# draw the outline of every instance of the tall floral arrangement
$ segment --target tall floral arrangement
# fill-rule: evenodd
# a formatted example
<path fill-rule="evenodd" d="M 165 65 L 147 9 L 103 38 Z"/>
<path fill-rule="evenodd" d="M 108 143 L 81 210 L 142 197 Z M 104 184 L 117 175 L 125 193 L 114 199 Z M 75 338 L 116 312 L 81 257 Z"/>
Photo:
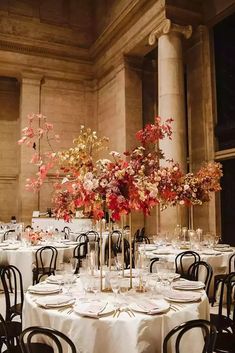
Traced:
<path fill-rule="evenodd" d="M 52 142 L 59 141 L 59 136 L 53 132 L 53 125 L 47 122 L 46 117 L 34 114 L 29 116 L 29 126 L 24 129 L 20 144 L 24 143 L 35 150 L 31 162 L 38 166 L 36 177 L 27 180 L 27 189 L 38 191 L 50 171 L 54 173 L 56 177 L 53 200 L 54 204 L 54 214 L 59 218 L 63 218 L 68 221 L 73 218 L 77 209 L 82 207 L 86 213 L 97 219 L 103 218 L 105 208 L 109 209 L 113 220 L 119 220 L 122 214 L 127 214 L 134 210 L 141 211 L 148 214 L 155 205 L 160 204 L 162 208 L 178 204 L 194 205 L 203 203 L 210 199 L 210 193 L 220 190 L 221 166 L 217 163 L 211 162 L 205 165 L 195 174 L 185 174 L 180 170 L 180 166 L 173 161 L 169 161 L 166 167 L 160 167 L 160 160 L 164 158 L 162 151 L 156 147 L 161 139 L 172 138 L 171 118 L 162 123 L 160 118 L 156 117 L 154 124 L 149 124 L 136 133 L 137 140 L 141 145 L 122 155 L 115 151 L 109 153 L 109 159 L 98 159 L 99 152 L 107 147 L 108 138 L 99 138 L 95 132 L 82 126 L 78 138 L 73 141 L 73 147 L 66 150 L 55 152 L 52 146 Z M 37 150 L 39 143 L 44 138 L 47 142 L 50 150 L 40 155 Z M 37 127 L 37 121 L 41 122 L 40 127 Z"/>

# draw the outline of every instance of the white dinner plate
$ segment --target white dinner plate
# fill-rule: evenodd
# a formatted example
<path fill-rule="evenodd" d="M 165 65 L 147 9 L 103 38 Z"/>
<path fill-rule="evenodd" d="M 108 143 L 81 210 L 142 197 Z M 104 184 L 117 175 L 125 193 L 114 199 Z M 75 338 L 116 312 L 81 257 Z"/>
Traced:
<path fill-rule="evenodd" d="M 174 289 L 184 290 L 186 291 L 191 290 L 195 290 L 204 289 L 205 285 L 203 282 L 197 281 L 176 281 L 178 282 L 173 282 L 172 287 Z"/>
<path fill-rule="evenodd" d="M 5 243 L 0 243 L 0 247 L 6 247 L 8 245 Z"/>
<path fill-rule="evenodd" d="M 205 249 L 201 251 L 201 254 L 208 255 L 218 255 L 218 251 L 216 251 L 212 249 Z"/>
<path fill-rule="evenodd" d="M 57 248 L 61 248 L 61 249 L 65 248 L 69 248 L 69 245 L 67 244 L 55 244 L 54 247 Z"/>
<path fill-rule="evenodd" d="M 229 247 L 217 248 L 215 246 L 214 250 L 218 253 L 218 251 L 221 255 L 222 252 L 233 252 L 233 249 Z"/>
<path fill-rule="evenodd" d="M 45 297 L 41 298 L 37 298 L 36 303 L 40 306 L 46 308 L 58 308 L 66 306 L 69 306 L 74 304 L 76 299 L 66 296 L 60 296 L 56 295 L 56 296 Z"/>
<path fill-rule="evenodd" d="M 145 251 L 143 250 L 148 251 L 156 250 L 157 246 L 152 244 L 146 244 L 142 246 L 140 246 L 140 251 Z"/>
<path fill-rule="evenodd" d="M 169 303 L 163 299 L 159 300 L 146 300 L 148 301 L 143 300 L 138 302 L 132 303 L 130 304 L 130 308 L 134 311 L 147 314 L 149 315 L 153 315 L 166 312 L 170 307 Z"/>
<path fill-rule="evenodd" d="M 74 312 L 82 316 L 94 318 L 98 318 L 106 315 L 110 315 L 115 311 L 115 307 L 114 304 L 105 302 L 103 301 L 99 301 L 95 302 L 93 301 L 91 302 L 81 303 L 77 304 L 74 308 Z"/>
<path fill-rule="evenodd" d="M 52 275 L 48 277 L 47 276 L 46 282 L 50 284 L 56 284 L 54 285 L 64 284 L 64 280 L 66 280 L 66 276 L 58 275 Z M 77 278 L 74 274 L 73 282 L 71 283 L 75 283 L 77 279 Z"/>
<path fill-rule="evenodd" d="M 2 247 L 3 250 L 17 250 L 21 247 L 18 245 L 14 246 L 13 244 L 12 246 L 10 245 L 8 246 Z"/>
<path fill-rule="evenodd" d="M 80 242 L 73 241 L 69 241 L 64 244 L 70 246 L 73 245 L 78 245 L 79 243 Z"/>
<path fill-rule="evenodd" d="M 37 294 L 41 294 L 43 295 L 56 293 L 60 292 L 60 287 L 53 284 L 36 284 L 38 285 L 28 287 L 28 291 L 31 293 Z"/>
<path fill-rule="evenodd" d="M 190 292 L 186 291 L 187 292 L 182 291 L 172 290 L 167 293 L 164 296 L 166 300 L 174 302 L 180 302 L 185 303 L 192 302 L 196 302 L 201 300 L 201 295 L 200 293 L 192 292 L 194 293 Z"/>
<path fill-rule="evenodd" d="M 214 247 L 217 248 L 228 248 L 231 246 L 228 244 L 218 244 Z"/>
<path fill-rule="evenodd" d="M 173 252 L 168 249 L 160 249 L 152 251 L 153 254 L 160 255 L 171 255 L 172 253 Z"/>

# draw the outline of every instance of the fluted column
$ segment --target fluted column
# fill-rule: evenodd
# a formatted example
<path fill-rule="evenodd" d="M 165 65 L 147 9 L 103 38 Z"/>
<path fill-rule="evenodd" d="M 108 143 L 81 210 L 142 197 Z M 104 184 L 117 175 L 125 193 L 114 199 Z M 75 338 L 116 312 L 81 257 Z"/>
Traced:
<path fill-rule="evenodd" d="M 29 192 L 25 190 L 26 179 L 35 175 L 35 166 L 29 163 L 32 156 L 33 152 L 23 145 L 20 149 L 20 154 L 19 158 L 20 162 L 18 195 L 19 201 L 19 212 L 21 220 L 28 224 L 31 222 L 32 212 L 34 210 L 38 210 L 39 204 L 39 197 L 38 193 Z M 20 131 L 28 125 L 27 115 L 31 113 L 40 113 L 40 90 L 42 78 L 40 74 L 28 72 L 23 72 L 21 79 L 21 86 L 20 109 Z"/>
<path fill-rule="evenodd" d="M 173 118 L 173 136 L 171 142 L 167 139 L 160 142 L 160 147 L 163 151 L 166 159 L 173 159 L 180 164 L 183 171 L 187 171 L 187 155 L 186 134 L 185 111 L 184 71 L 183 67 L 182 44 L 183 37 L 190 38 L 192 31 L 192 26 L 182 26 L 174 24 L 167 18 L 149 35 L 149 44 L 153 46 L 158 39 L 158 115 L 163 118 Z M 177 222 L 177 212 L 175 208 L 170 208 L 160 214 L 160 227 L 161 231 L 168 231 L 172 232 Z M 186 211 L 181 217 L 183 225 L 187 225 Z M 161 163 L 164 165 L 164 161 Z"/>

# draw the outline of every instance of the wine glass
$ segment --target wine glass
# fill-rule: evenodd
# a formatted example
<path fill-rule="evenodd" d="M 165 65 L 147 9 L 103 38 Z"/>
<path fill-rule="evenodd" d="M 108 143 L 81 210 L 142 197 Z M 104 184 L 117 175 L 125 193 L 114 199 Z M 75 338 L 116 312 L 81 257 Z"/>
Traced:
<path fill-rule="evenodd" d="M 91 290 L 95 295 L 95 299 L 97 295 L 97 294 L 100 290 L 100 278 L 95 276 L 93 276 L 91 282 Z"/>
<path fill-rule="evenodd" d="M 113 292 L 115 296 L 115 301 L 117 301 L 117 297 L 118 293 L 120 290 L 120 276 L 117 274 L 115 275 L 110 276 L 110 284 Z"/>

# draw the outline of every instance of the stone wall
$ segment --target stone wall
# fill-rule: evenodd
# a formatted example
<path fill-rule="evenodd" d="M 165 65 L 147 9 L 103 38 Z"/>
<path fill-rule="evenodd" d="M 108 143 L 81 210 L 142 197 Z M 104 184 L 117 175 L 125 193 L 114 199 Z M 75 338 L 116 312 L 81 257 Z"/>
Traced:
<path fill-rule="evenodd" d="M 48 119 L 54 123 L 56 131 L 61 135 L 61 145 L 63 149 L 69 147 L 80 128 L 80 124 L 96 128 L 95 106 L 93 88 L 93 72 L 88 50 L 92 42 L 93 32 L 91 28 L 92 20 L 92 1 L 63 0 L 49 1 L 12 1 L 0 1 L 0 75 L 18 78 L 18 106 L 16 107 L 12 95 L 8 101 L 8 121 L 1 130 L 6 136 L 11 132 L 9 143 L 1 138 L 1 153 L 7 157 L 1 162 L 6 167 L 2 168 L 0 175 L 7 170 L 7 175 L 4 175 L 4 187 L 1 183 L 0 204 L 4 206 L 4 210 L 0 209 L 0 218 L 7 222 L 12 214 L 16 215 L 17 219 L 29 223 L 33 210 L 45 211 L 50 206 L 51 184 L 54 175 L 39 193 L 30 193 L 25 191 L 25 182 L 26 178 L 33 175 L 36 169 L 29 163 L 31 152 L 23 146 L 20 150 L 17 146 L 17 141 L 20 135 L 20 130 L 27 125 L 27 114 L 40 112 L 48 116 Z M 13 155 L 17 164 L 10 163 Z M 18 121 L 9 108 L 14 109 Z"/>
<path fill-rule="evenodd" d="M 17 194 L 18 174 L 18 147 L 16 142 L 18 138 L 19 130 L 19 85 L 17 80 L 1 77 L 0 78 L 0 104 L 1 108 L 0 113 L 0 193 L 1 197 L 0 208 L 0 220 L 9 221 L 13 215 L 17 216 L 18 214 Z"/>

